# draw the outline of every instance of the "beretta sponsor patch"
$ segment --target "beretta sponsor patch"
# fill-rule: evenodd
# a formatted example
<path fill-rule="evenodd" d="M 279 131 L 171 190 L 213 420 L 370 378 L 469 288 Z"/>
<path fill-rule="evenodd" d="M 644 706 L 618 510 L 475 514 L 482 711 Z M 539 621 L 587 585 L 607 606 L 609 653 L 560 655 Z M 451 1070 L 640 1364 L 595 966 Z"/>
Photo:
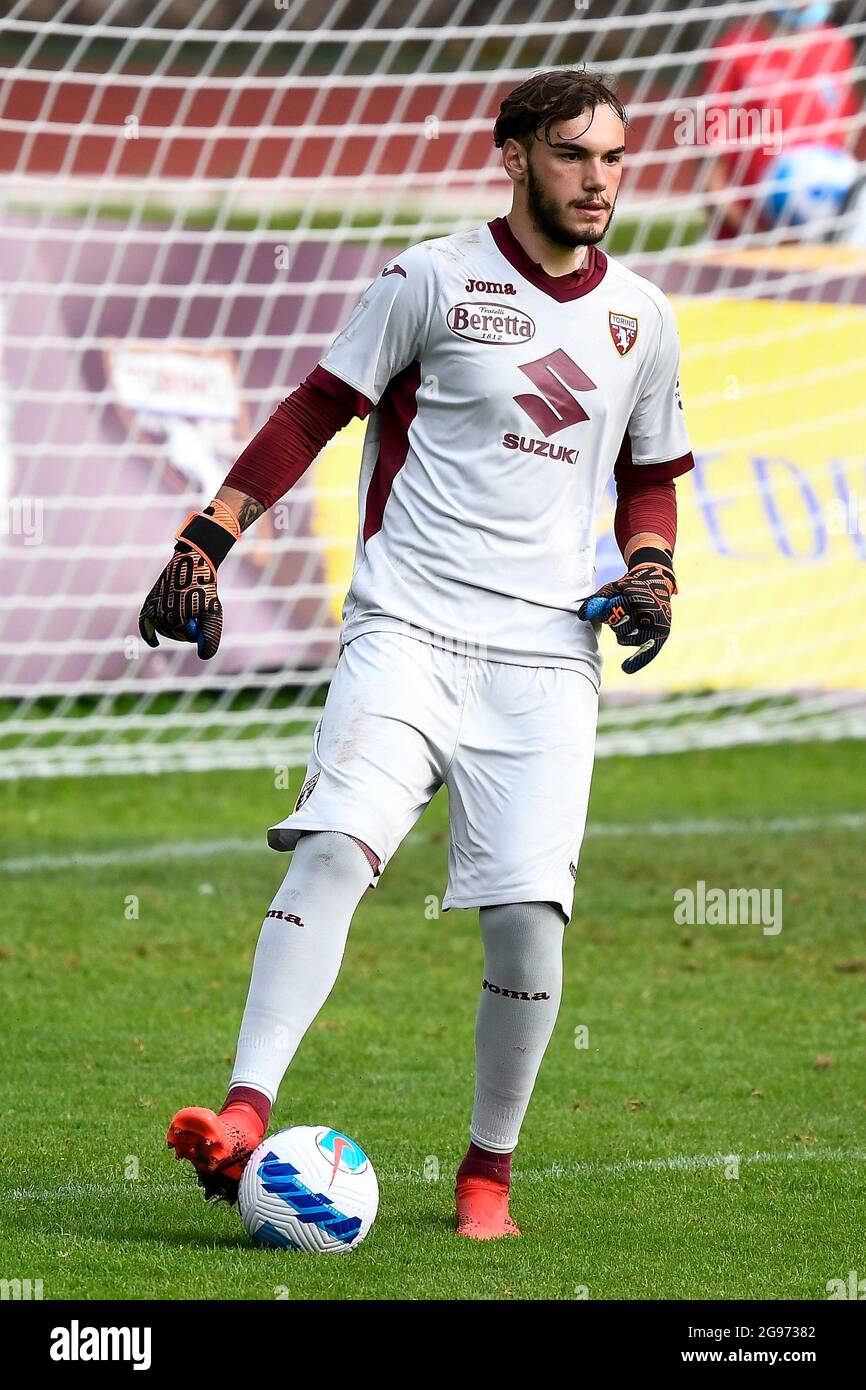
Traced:
<path fill-rule="evenodd" d="M 535 334 L 535 324 L 529 315 L 513 306 L 493 303 L 469 303 L 463 302 L 451 307 L 447 316 L 448 327 L 456 336 L 476 342 L 518 344 L 528 341 Z"/>

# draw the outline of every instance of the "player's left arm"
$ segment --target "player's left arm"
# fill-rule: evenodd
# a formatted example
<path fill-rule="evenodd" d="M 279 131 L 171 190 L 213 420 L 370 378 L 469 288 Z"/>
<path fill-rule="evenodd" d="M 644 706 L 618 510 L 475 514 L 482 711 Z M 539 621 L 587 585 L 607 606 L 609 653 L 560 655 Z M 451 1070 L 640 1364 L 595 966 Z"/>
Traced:
<path fill-rule="evenodd" d="M 666 300 L 662 300 L 659 342 L 654 364 L 631 417 L 614 470 L 617 495 L 614 530 L 627 570 L 619 580 L 602 586 L 579 606 L 578 618 L 610 625 L 620 644 L 638 649 L 623 662 L 622 669 L 632 675 L 654 659 L 670 635 L 672 614 L 671 599 L 677 591 L 673 560 L 677 522 L 675 478 L 695 467 L 685 425 L 679 387 L 679 345 L 674 317 Z"/>

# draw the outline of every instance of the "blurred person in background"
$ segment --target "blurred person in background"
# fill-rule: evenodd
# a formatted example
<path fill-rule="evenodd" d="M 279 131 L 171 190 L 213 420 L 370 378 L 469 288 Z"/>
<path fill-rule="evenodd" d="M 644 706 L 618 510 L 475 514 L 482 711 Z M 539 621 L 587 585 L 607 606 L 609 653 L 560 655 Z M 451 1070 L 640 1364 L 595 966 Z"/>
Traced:
<path fill-rule="evenodd" d="M 705 109 L 713 115 L 706 134 L 715 149 L 704 188 L 714 197 L 709 208 L 710 234 L 723 239 L 785 226 L 793 231 L 811 222 L 822 224 L 839 215 L 859 169 L 848 147 L 854 136 L 853 119 L 861 105 L 851 78 L 856 56 L 852 40 L 831 25 L 831 4 L 800 2 L 737 22 L 718 44 L 718 56 L 708 69 L 704 84 Z M 717 199 L 740 189 L 744 196 Z"/>

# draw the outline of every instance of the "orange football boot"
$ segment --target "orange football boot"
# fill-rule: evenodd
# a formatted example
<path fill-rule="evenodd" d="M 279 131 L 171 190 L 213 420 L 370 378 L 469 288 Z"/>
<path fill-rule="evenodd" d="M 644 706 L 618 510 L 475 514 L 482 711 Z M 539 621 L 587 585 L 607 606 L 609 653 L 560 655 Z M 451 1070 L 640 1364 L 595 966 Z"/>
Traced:
<path fill-rule="evenodd" d="M 174 1149 L 176 1159 L 188 1159 L 192 1164 L 207 1201 L 213 1198 L 225 1200 L 231 1204 L 237 1201 L 239 1181 L 247 1160 L 264 1136 L 264 1124 L 251 1105 L 238 1101 L 219 1114 L 205 1108 L 191 1107 L 179 1110 L 170 1123 L 167 1135 L 167 1146 Z"/>
<path fill-rule="evenodd" d="M 486 1177 L 470 1175 L 459 1178 L 456 1185 L 457 1234 L 480 1240 L 521 1235 L 520 1231 L 509 1215 L 509 1186 Z"/>

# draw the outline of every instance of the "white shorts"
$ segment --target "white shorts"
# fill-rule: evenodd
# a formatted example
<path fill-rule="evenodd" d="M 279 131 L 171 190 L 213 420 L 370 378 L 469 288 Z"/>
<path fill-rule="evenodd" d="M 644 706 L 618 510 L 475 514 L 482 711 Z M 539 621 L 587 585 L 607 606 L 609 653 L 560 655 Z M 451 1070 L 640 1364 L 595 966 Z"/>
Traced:
<path fill-rule="evenodd" d="M 448 883 L 442 909 L 534 901 L 556 902 L 570 919 L 579 852 L 584 832 L 594 755 L 598 694 L 588 677 L 575 670 L 489 661 L 401 633 L 377 631 L 358 636 L 344 647 L 338 660 L 295 811 L 267 833 L 272 849 L 293 850 L 302 831 L 337 831 L 359 838 L 378 856 L 382 870 L 442 784 L 448 788 L 450 827 Z M 380 876 L 371 869 L 371 884 Z"/>

